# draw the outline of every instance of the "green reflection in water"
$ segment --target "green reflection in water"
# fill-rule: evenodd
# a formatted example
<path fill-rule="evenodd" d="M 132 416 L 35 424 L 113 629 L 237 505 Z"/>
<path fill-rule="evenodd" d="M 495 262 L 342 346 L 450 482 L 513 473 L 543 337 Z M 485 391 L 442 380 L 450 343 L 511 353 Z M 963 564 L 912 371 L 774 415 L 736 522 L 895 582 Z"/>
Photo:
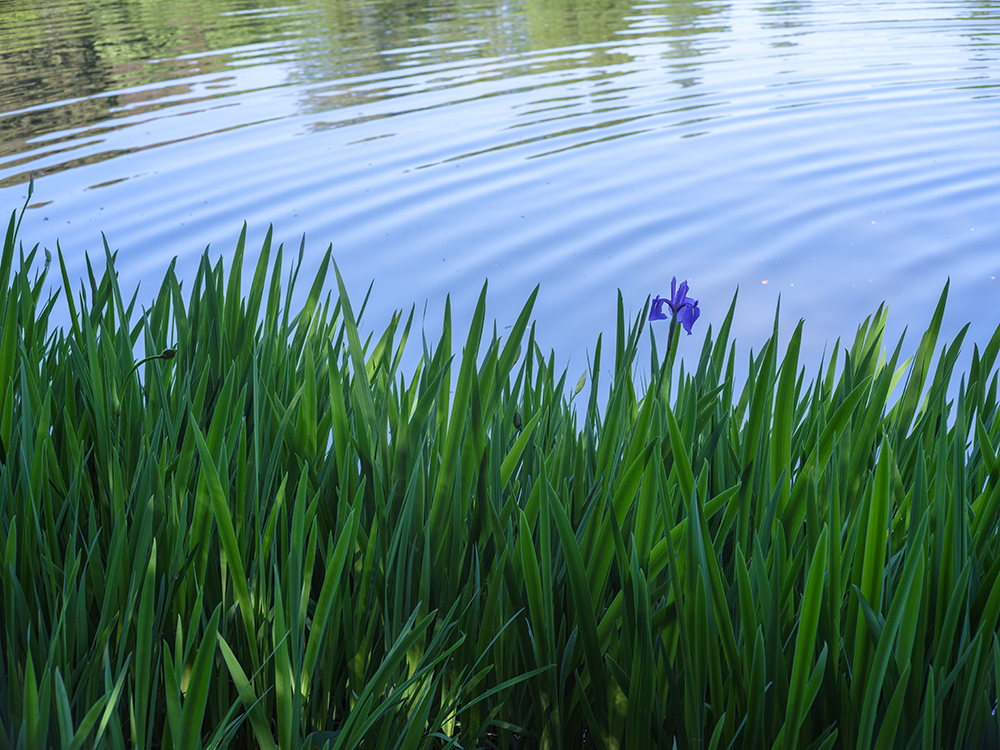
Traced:
<path fill-rule="evenodd" d="M 32 161 L 59 159 L 46 172 L 60 171 L 120 155 L 121 149 L 77 156 L 67 152 L 82 148 L 121 125 L 113 122 L 123 117 L 155 117 L 160 109 L 250 91 L 255 84 L 238 81 L 238 72 L 251 66 L 282 65 L 280 85 L 303 86 L 299 111 L 317 112 L 393 95 L 391 85 L 346 90 L 308 90 L 308 85 L 438 66 L 442 72 L 423 84 L 445 88 L 458 84 L 463 74 L 447 71 L 447 67 L 467 67 L 478 60 L 505 63 L 477 73 L 479 77 L 516 77 L 527 73 L 609 67 L 630 57 L 624 50 L 637 36 L 652 33 L 665 40 L 668 58 L 697 56 L 694 35 L 726 28 L 717 18 L 729 6 L 681 0 L 636 6 L 627 0 L 438 0 L 360 0 L 310 1 L 263 8 L 256 1 L 208 0 L 165 4 L 157 0 L 95 1 L 78 2 L 28 2 L 0 17 L 0 165 L 9 168 L 22 164 L 25 170 L 0 181 L 0 188 L 26 181 Z M 539 56 L 539 51 L 559 49 L 559 54 Z M 566 48 L 588 48 L 585 54 L 574 54 Z"/>

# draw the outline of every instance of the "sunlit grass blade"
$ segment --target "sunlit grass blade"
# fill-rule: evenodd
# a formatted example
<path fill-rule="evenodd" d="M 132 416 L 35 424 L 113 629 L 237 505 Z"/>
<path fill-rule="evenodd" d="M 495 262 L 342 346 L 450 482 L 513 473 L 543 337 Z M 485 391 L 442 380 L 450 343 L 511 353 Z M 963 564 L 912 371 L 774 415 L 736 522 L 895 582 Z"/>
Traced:
<path fill-rule="evenodd" d="M 218 634 L 217 642 L 237 691 L 248 712 L 256 743 L 264 750 L 273 750 L 277 747 L 262 711 L 257 697 L 249 680 L 235 654 L 222 636 Z"/>

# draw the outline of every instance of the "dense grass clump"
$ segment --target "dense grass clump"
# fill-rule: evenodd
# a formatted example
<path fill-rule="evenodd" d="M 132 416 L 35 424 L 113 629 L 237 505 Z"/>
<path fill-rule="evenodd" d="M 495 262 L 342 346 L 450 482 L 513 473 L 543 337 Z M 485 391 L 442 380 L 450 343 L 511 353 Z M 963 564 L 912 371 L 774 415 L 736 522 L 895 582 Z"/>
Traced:
<path fill-rule="evenodd" d="M 264 242 L 248 293 L 242 289 L 243 236 L 227 270 L 205 257 L 187 294 L 170 268 L 148 309 L 121 297 L 109 251 L 106 270 L 75 295 L 59 253 L 69 324 L 50 331 L 54 300 L 41 301 L 49 264 L 31 279 L 38 249 L 16 257 L 16 213 L 6 233 L 0 275 L 6 295 L 0 310 L 0 621 L 0 748 L 319 748 L 874 748 L 1000 747 L 995 701 L 1000 665 L 1000 473 L 996 366 L 1000 332 L 973 358 L 956 391 L 950 385 L 964 334 L 942 349 L 931 372 L 947 289 L 911 359 L 883 349 L 884 309 L 862 323 L 855 340 L 807 383 L 798 359 L 801 324 L 782 353 L 772 337 L 740 373 L 728 335 L 736 304 L 688 370 L 653 350 L 648 386 L 637 388 L 635 362 L 648 311 L 629 322 L 620 300 L 611 384 L 600 387 L 602 342 L 595 346 L 589 404 L 570 407 L 566 379 L 535 344 L 530 299 L 506 339 L 484 333 L 485 286 L 461 355 L 454 356 L 449 308 L 438 343 L 426 342 L 415 372 L 399 372 L 413 317 L 396 316 L 380 338 L 364 341 L 338 271 L 336 297 L 323 296 L 329 251 L 301 309 L 290 314 L 295 272 L 282 292 L 282 250 Z"/>

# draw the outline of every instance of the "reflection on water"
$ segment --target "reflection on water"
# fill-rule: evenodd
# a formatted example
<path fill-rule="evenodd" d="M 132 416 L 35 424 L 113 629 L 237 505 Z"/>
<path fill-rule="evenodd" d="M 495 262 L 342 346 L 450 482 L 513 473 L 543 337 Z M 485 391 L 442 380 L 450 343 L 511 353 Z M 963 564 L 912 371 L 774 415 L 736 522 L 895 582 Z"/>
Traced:
<path fill-rule="evenodd" d="M 598 332 L 612 330 L 617 287 L 635 309 L 673 275 L 690 278 L 707 322 L 719 322 L 736 285 L 742 288 L 737 333 L 756 345 L 768 331 L 779 292 L 785 316 L 807 318 L 805 361 L 887 299 L 897 328 L 922 325 L 946 278 L 953 279 L 952 330 L 973 319 L 972 338 L 987 338 L 997 321 L 985 313 L 1000 274 L 998 4 L 981 0 L 772 2 L 567 0 L 305 0 L 267 7 L 237 0 L 162 3 L 98 0 L 63 3 L 32 1 L 0 5 L 0 208 L 18 205 L 30 172 L 37 178 L 36 209 L 26 218 L 25 239 L 52 246 L 61 238 L 72 274 L 85 268 L 81 251 L 98 249 L 101 230 L 121 252 L 122 281 L 156 283 L 173 255 L 183 275 L 207 244 L 225 253 L 246 219 L 255 238 L 273 221 L 277 237 L 292 243 L 304 232 L 315 255 L 331 241 L 347 280 L 359 289 L 376 279 L 372 326 L 396 306 L 440 304 L 449 292 L 458 311 L 471 306 L 483 278 L 491 279 L 491 316 L 514 316 L 533 285 L 542 282 L 537 310 L 543 337 L 581 365 Z"/>
<path fill-rule="evenodd" d="M 1 187 L 24 183 L 32 168 L 50 174 L 179 140 L 137 143 L 131 147 L 98 148 L 112 132 L 178 114 L 170 110 L 183 106 L 185 114 L 220 106 L 224 100 L 279 85 L 297 88 L 296 107 L 279 115 L 321 112 L 433 90 L 449 91 L 483 81 L 563 73 L 581 83 L 610 80 L 624 73 L 607 70 L 635 58 L 634 46 L 653 34 L 657 40 L 656 56 L 678 58 L 676 83 L 686 87 L 697 84 L 698 35 L 726 32 L 725 3 L 674 2 L 637 6 L 623 0 L 494 0 L 429 2 L 414 0 L 311 2 L 270 8 L 228 0 L 183 3 L 36 3 L 0 17 L 0 145 Z M 627 108 L 621 89 L 592 91 L 593 104 L 623 102 L 604 111 Z M 539 99 L 537 113 L 574 107 L 575 95 Z M 340 121 L 311 123 L 312 130 L 355 123 Z M 539 86 L 565 88 L 562 76 Z M 233 123 L 241 127 L 258 120 Z"/>

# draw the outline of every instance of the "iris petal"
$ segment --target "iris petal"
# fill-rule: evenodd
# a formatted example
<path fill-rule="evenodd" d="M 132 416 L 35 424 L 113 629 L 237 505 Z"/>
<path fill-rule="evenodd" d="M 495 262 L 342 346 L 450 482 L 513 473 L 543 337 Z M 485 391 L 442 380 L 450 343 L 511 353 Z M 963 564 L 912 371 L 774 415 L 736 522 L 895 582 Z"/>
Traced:
<path fill-rule="evenodd" d="M 667 300 L 657 295 L 653 302 L 649 315 L 649 321 L 664 320 L 669 317 L 662 311 L 663 305 Z"/>
<path fill-rule="evenodd" d="M 688 335 L 692 334 L 692 327 L 700 315 L 700 311 L 698 307 L 698 301 L 688 296 L 689 286 L 686 280 L 678 286 L 676 276 L 671 280 L 671 298 L 663 298 L 657 295 L 653 301 L 649 316 L 650 321 L 666 319 L 672 317 L 681 323 Z M 671 317 L 664 313 L 663 309 L 664 303 L 671 312 Z"/>
<path fill-rule="evenodd" d="M 697 306 L 698 302 L 692 299 L 692 304 L 685 304 L 678 314 L 678 319 L 689 336 L 692 332 L 692 327 L 700 315 L 700 311 Z"/>

